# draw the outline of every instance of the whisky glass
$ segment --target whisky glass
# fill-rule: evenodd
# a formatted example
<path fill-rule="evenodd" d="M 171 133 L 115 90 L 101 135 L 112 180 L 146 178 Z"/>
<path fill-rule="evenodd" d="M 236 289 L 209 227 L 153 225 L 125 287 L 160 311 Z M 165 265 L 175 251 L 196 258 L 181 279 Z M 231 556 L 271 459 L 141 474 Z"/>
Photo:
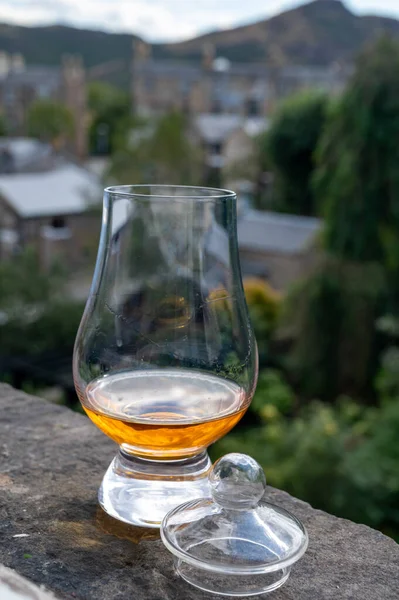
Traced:
<path fill-rule="evenodd" d="M 208 473 L 211 465 L 206 448 L 230 431 L 243 416 L 251 401 L 257 381 L 257 349 L 243 290 L 238 253 L 236 219 L 236 195 L 232 191 L 184 186 L 133 185 L 108 187 L 104 194 L 102 227 L 97 260 L 92 285 L 75 344 L 73 367 L 76 390 L 85 411 L 96 426 L 119 445 L 119 450 L 103 479 L 99 492 L 99 501 L 104 510 L 115 518 L 138 526 L 159 527 L 163 517 L 172 508 L 191 499 L 208 496 Z"/>

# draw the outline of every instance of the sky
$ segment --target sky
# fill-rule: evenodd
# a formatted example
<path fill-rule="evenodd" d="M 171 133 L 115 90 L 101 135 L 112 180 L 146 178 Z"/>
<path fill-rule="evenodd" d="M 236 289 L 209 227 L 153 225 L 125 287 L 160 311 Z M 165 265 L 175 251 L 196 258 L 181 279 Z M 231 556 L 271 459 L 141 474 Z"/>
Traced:
<path fill-rule="evenodd" d="M 135 33 L 150 41 L 176 41 L 189 38 L 208 31 L 226 28 L 266 18 L 303 3 L 299 0 L 0 0 L 0 22 L 12 23 L 24 25 L 34 25 L 60 23 L 84 28 L 99 29 L 109 31 Z M 375 14 L 399 18 L 399 0 L 347 0 L 346 4 L 349 9 L 358 14 Z"/>

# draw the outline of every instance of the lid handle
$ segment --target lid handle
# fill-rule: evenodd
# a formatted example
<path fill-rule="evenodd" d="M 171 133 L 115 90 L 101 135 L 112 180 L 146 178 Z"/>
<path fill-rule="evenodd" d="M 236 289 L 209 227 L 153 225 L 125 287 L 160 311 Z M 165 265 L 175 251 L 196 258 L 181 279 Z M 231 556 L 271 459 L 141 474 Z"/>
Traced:
<path fill-rule="evenodd" d="M 214 501 L 224 508 L 236 510 L 248 510 L 256 507 L 266 491 L 266 478 L 263 469 L 254 459 L 247 455 L 238 453 L 230 453 L 217 460 L 211 470 L 209 475 L 209 479 L 211 491 Z"/>

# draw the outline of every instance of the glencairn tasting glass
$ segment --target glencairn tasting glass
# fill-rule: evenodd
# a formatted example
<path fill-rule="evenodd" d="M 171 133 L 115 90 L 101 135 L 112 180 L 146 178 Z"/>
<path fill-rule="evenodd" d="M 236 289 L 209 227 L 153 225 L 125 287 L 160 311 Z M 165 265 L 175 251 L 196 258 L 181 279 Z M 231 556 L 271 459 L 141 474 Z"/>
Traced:
<path fill-rule="evenodd" d="M 243 291 L 237 244 L 236 213 L 236 197 L 233 192 L 209 188 L 151 185 L 107 187 L 104 196 L 102 229 L 96 266 L 89 297 L 76 340 L 74 355 L 74 379 L 77 392 L 84 409 L 95 425 L 119 445 L 119 450 L 103 479 L 99 492 L 99 501 L 104 510 L 115 518 L 135 525 L 158 527 L 168 510 L 186 501 L 209 495 L 208 473 L 211 466 L 206 448 L 230 431 L 243 416 L 251 401 L 257 381 L 257 350 Z"/>

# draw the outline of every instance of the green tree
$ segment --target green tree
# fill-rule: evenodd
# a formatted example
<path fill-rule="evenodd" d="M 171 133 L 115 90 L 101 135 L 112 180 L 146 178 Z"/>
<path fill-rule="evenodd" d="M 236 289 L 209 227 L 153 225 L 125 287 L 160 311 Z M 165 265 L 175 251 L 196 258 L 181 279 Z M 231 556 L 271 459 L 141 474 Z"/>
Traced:
<path fill-rule="evenodd" d="M 109 177 L 121 183 L 130 183 L 134 181 L 149 181 L 153 183 L 186 184 L 201 184 L 202 172 L 202 153 L 191 141 L 189 137 L 188 123 L 184 115 L 177 112 L 172 112 L 161 117 L 154 123 L 136 122 L 136 126 L 132 129 L 130 142 L 127 148 L 121 150 L 114 155 L 110 166 Z"/>
<path fill-rule="evenodd" d="M 290 324 L 293 342 L 287 361 L 287 366 L 298 385 L 302 396 L 309 399 L 316 397 L 327 400 L 334 400 L 340 393 L 346 393 L 363 400 L 373 400 L 373 382 L 378 366 L 377 354 L 379 345 L 379 338 L 375 324 L 383 309 L 383 302 L 386 285 L 383 268 L 377 263 L 343 262 L 331 257 L 324 260 L 318 270 L 291 292 L 285 304 L 283 319 Z"/>
<path fill-rule="evenodd" d="M 19 315 L 22 306 L 37 306 L 48 301 L 58 293 L 62 293 L 62 284 L 64 277 L 62 269 L 59 265 L 55 264 L 51 267 L 50 271 L 43 271 L 40 267 L 40 262 L 37 254 L 32 248 L 27 248 L 11 260 L 0 262 L 0 310 Z"/>
<path fill-rule="evenodd" d="M 0 136 L 5 136 L 7 132 L 6 121 L 4 115 L 0 113 Z"/>
<path fill-rule="evenodd" d="M 399 314 L 399 150 L 397 142 L 399 135 L 399 43 L 384 37 L 363 52 L 357 63 L 356 70 L 343 95 L 331 106 L 323 134 L 316 152 L 317 167 L 314 176 L 315 197 L 325 216 L 324 247 L 327 255 L 320 268 L 302 287 L 302 310 L 296 305 L 295 312 L 298 326 L 289 364 L 298 378 L 302 394 L 332 399 L 343 392 L 369 400 L 376 397 L 373 384 L 382 345 L 381 337 L 376 330 L 376 319 L 385 313 Z"/>
<path fill-rule="evenodd" d="M 185 183 L 189 184 L 199 183 L 201 172 L 202 157 L 196 146 L 190 141 L 188 133 L 188 123 L 186 118 L 182 113 L 176 112 L 171 112 L 160 119 L 155 129 L 154 134 L 150 141 L 150 156 L 152 157 L 155 177 L 158 182 L 168 181 L 176 184 Z"/>
<path fill-rule="evenodd" d="M 399 271 L 399 146 L 397 142 L 399 135 L 399 43 L 384 36 L 374 45 L 366 49 L 359 58 L 354 75 L 341 99 L 333 104 L 329 113 L 325 129 L 317 150 L 317 168 L 314 175 L 314 189 L 318 204 L 324 211 L 326 219 L 325 244 L 328 251 L 341 258 L 358 261 L 380 261 Z"/>
<path fill-rule="evenodd" d="M 91 122 L 89 132 L 89 144 L 91 152 L 99 154 L 109 154 L 125 146 L 130 128 L 135 124 L 131 114 L 131 101 L 128 93 L 108 83 L 94 81 L 90 83 L 88 87 L 88 106 L 91 113 Z"/>
<path fill-rule="evenodd" d="M 327 108 L 327 99 L 325 95 L 320 93 L 302 92 L 283 102 L 275 114 L 270 128 L 262 137 L 260 141 L 261 167 L 267 166 L 275 175 L 275 208 L 283 212 L 305 215 L 313 215 L 317 212 L 311 182 L 314 166 L 314 153 L 325 121 Z"/>
<path fill-rule="evenodd" d="M 13 356 L 31 356 L 50 351 L 66 355 L 72 351 L 74 340 L 83 310 L 82 303 L 66 299 L 64 290 L 65 274 L 59 264 L 54 264 L 50 269 L 45 271 L 41 268 L 38 256 L 30 247 L 12 260 L 0 262 L 0 355 L 9 359 Z"/>
<path fill-rule="evenodd" d="M 27 129 L 30 136 L 35 137 L 54 144 L 59 144 L 73 135 L 74 127 L 74 119 L 70 110 L 63 104 L 51 100 L 41 99 L 34 102 L 29 109 L 27 116 Z"/>
<path fill-rule="evenodd" d="M 126 98 L 126 93 L 118 87 L 106 82 L 96 81 L 91 81 L 87 87 L 87 97 L 88 107 L 91 112 L 96 115 L 100 114 L 105 110 L 115 105 L 121 100 Z"/>
<path fill-rule="evenodd" d="M 251 322 L 253 326 L 257 342 L 259 357 L 259 363 L 261 367 L 267 364 L 270 360 L 271 353 L 270 349 L 273 334 L 275 329 L 281 306 L 281 295 L 262 279 L 254 278 L 246 278 L 244 281 L 244 289 Z"/>

